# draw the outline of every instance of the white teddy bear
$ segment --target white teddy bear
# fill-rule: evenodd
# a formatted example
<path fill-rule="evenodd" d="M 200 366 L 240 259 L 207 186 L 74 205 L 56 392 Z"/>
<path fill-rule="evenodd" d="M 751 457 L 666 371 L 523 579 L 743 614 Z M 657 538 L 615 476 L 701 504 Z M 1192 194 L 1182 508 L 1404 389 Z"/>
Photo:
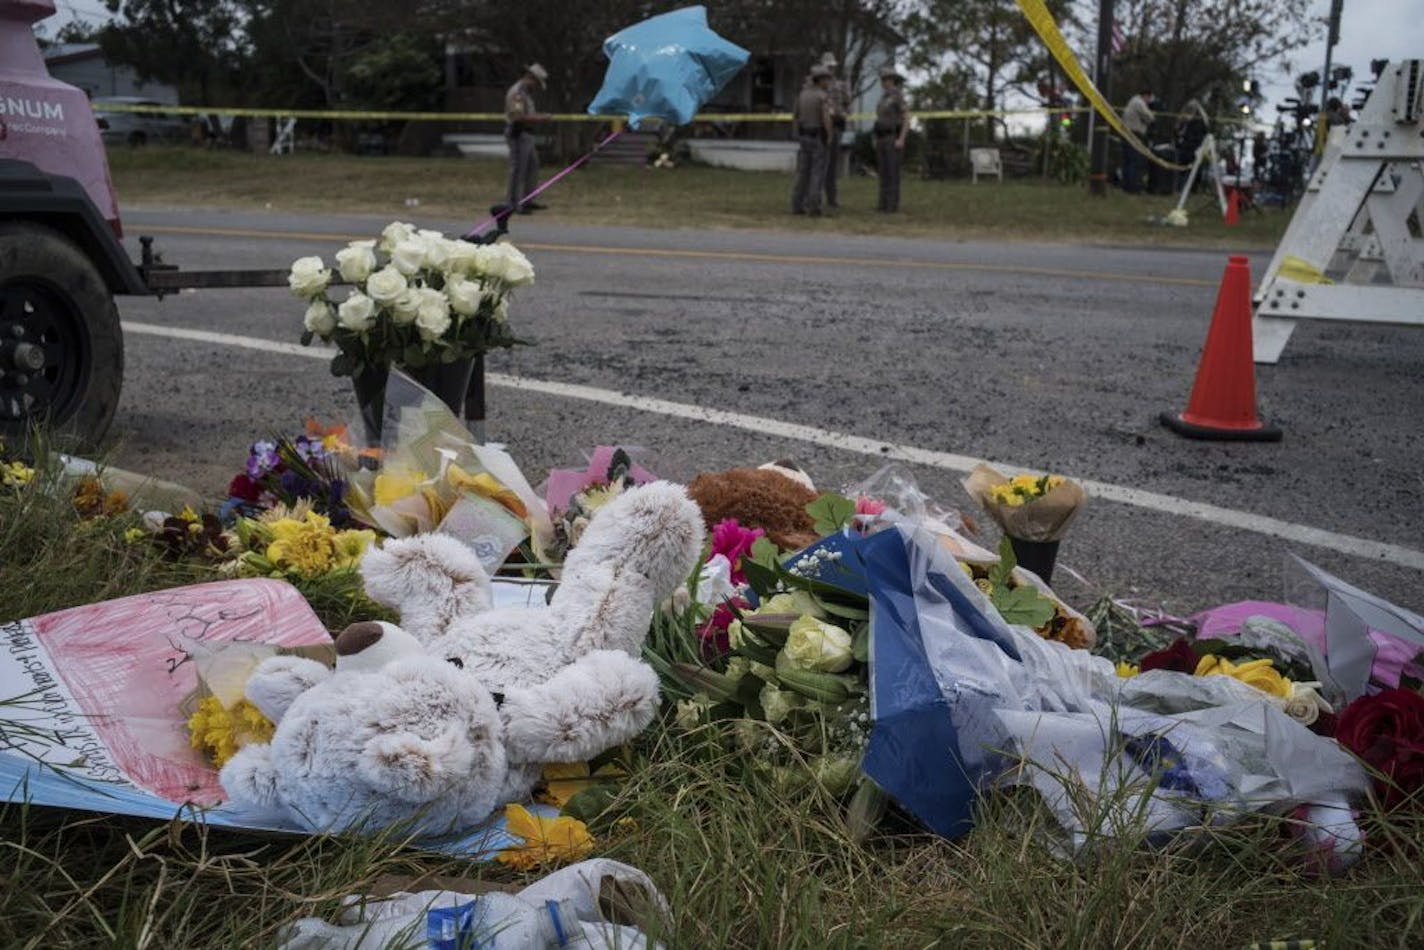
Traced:
<path fill-rule="evenodd" d="M 547 607 L 490 608 L 490 581 L 473 552 L 453 538 L 433 533 L 389 542 L 366 555 L 361 568 L 370 597 L 399 611 L 402 625 L 370 622 L 352 625 L 338 637 L 336 670 L 304 658 L 276 657 L 263 662 L 246 685 L 246 696 L 278 725 L 271 743 L 245 746 L 221 771 L 220 781 L 235 803 L 280 810 L 313 830 L 406 823 L 415 833 L 440 834 L 482 822 L 499 804 L 525 799 L 546 762 L 580 762 L 632 738 L 650 723 L 659 704 L 657 675 L 638 657 L 654 610 L 691 574 L 701 554 L 704 530 L 701 512 L 679 485 L 657 482 L 631 489 L 599 510 L 564 563 L 560 583 Z"/>

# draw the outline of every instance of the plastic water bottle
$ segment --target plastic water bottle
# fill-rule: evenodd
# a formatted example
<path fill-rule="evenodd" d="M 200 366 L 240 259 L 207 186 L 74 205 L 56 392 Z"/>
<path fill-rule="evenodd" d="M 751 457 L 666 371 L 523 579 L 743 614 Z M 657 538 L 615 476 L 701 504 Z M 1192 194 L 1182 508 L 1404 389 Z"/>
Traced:
<path fill-rule="evenodd" d="M 464 904 L 452 907 L 435 907 L 426 912 L 426 947 L 430 950 L 554 950 L 582 939 L 582 930 L 573 904 L 570 900 L 546 901 L 541 905 L 523 901 L 516 897 L 496 892 L 479 896 Z"/>

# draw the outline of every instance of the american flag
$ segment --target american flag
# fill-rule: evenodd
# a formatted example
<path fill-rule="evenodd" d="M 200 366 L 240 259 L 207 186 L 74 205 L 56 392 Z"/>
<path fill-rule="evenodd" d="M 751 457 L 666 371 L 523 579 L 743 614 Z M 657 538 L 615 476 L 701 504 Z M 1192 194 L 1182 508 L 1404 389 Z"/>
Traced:
<path fill-rule="evenodd" d="M 1120 54 L 1126 43 L 1126 37 L 1119 22 L 1115 21 L 1112 24 L 1112 37 L 1111 48 L 1114 55 Z"/>

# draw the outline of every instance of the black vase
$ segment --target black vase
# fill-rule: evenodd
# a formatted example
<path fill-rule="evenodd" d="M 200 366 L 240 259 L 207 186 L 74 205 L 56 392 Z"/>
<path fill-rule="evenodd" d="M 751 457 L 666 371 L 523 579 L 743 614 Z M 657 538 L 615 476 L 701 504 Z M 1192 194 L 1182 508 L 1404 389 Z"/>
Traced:
<path fill-rule="evenodd" d="M 463 418 L 467 395 L 473 373 L 475 361 L 473 357 L 448 363 L 433 363 L 418 368 L 402 367 L 403 371 L 414 380 L 442 400 L 458 418 Z"/>
<path fill-rule="evenodd" d="M 382 427 L 384 412 L 384 398 L 390 368 L 385 365 L 366 365 L 352 375 L 352 382 L 356 395 L 361 418 L 366 448 L 377 448 L 381 445 Z"/>
<path fill-rule="evenodd" d="M 1035 542 L 1013 537 L 1009 537 L 1018 565 L 1038 575 L 1045 583 L 1050 585 L 1060 541 Z"/>

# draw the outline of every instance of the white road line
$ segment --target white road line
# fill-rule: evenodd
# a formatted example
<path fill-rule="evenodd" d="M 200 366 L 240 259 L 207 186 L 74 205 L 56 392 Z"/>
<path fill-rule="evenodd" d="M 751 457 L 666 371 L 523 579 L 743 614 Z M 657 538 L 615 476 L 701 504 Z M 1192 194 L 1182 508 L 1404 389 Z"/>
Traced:
<path fill-rule="evenodd" d="M 486 381 L 491 386 L 603 404 L 758 433 L 887 460 L 897 460 L 964 474 L 987 460 L 874 439 L 778 420 L 582 385 L 490 373 Z M 1079 480 L 1087 492 L 1096 498 L 1236 529 L 1424 571 L 1424 552 L 1260 515 L 1158 493 L 1092 480 Z M 125 321 L 122 328 L 128 333 L 236 347 L 255 351 L 325 360 L 331 356 L 331 349 L 229 334 Z M 1034 470 L 1008 464 L 990 462 L 998 468 L 1014 472 Z"/>

